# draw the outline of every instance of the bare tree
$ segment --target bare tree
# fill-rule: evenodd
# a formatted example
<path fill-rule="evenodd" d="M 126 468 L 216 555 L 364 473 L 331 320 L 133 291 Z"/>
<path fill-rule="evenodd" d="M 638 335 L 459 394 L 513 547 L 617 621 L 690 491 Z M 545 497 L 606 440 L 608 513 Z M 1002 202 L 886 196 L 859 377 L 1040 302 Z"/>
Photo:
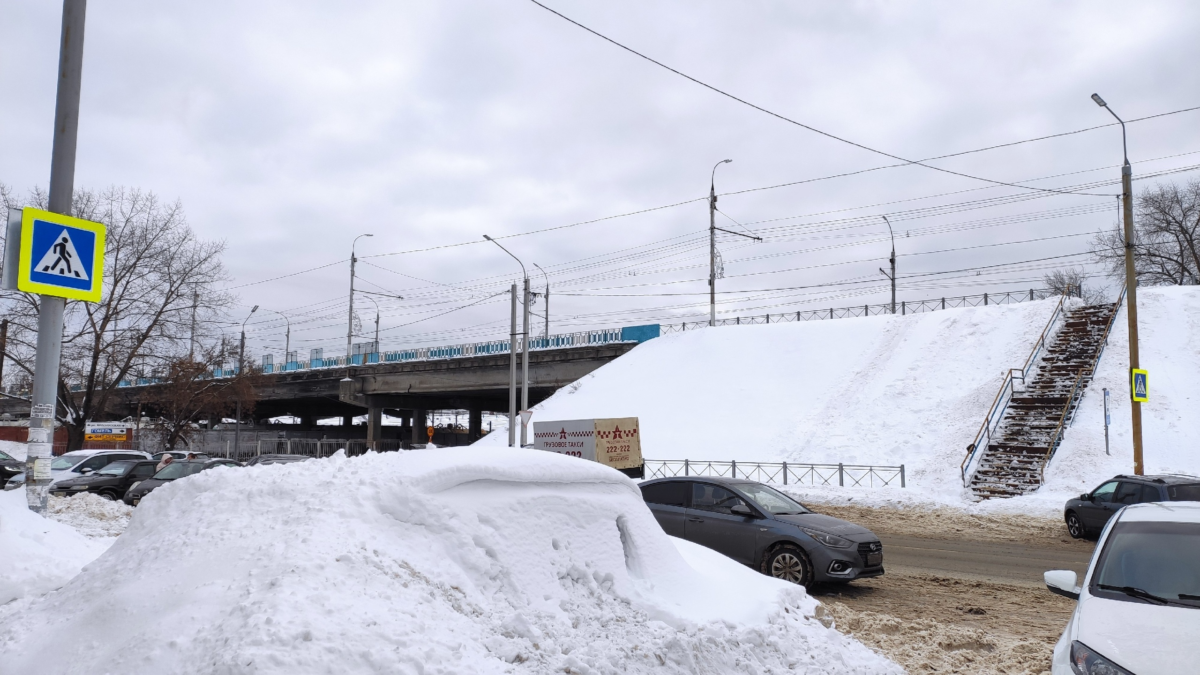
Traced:
<path fill-rule="evenodd" d="M 250 367 L 230 377 L 212 378 L 213 370 L 237 355 L 221 351 L 223 347 L 208 348 L 193 356 L 186 355 L 167 364 L 165 376 L 160 383 L 148 388 L 145 402 L 148 411 L 157 418 L 154 426 L 160 435 L 162 445 L 167 449 L 172 449 L 181 441 L 188 442 L 199 420 L 218 421 L 234 413 L 237 403 L 241 403 L 243 414 L 251 414 L 254 408 L 256 372 Z"/>
<path fill-rule="evenodd" d="M 1200 285 L 1200 180 L 1193 179 L 1182 187 L 1175 184 L 1162 184 L 1145 190 L 1138 196 L 1135 223 L 1135 265 L 1139 284 L 1154 285 Z M 1093 251 L 1115 277 L 1124 277 L 1125 239 L 1122 226 L 1109 231 L 1099 233 L 1093 243 Z"/>
<path fill-rule="evenodd" d="M 1082 268 L 1066 268 L 1052 271 L 1044 275 L 1043 280 L 1045 287 L 1059 294 L 1080 298 L 1088 305 L 1099 304 L 1105 299 L 1102 291 L 1092 287 L 1087 283 L 1088 275 Z"/>
<path fill-rule="evenodd" d="M 86 421 L 103 418 L 116 402 L 117 388 L 137 377 L 162 378 L 171 364 L 191 351 L 195 328 L 208 324 L 232 302 L 232 297 L 215 287 L 227 277 L 220 259 L 225 243 L 199 240 L 187 223 L 180 202 L 164 204 L 151 193 L 116 187 L 101 192 L 81 191 L 74 196 L 73 213 L 78 217 L 107 225 L 105 269 L 101 303 L 66 302 L 57 416 L 68 430 L 68 447 L 74 449 L 82 446 Z M 39 296 L 11 291 L 4 296 L 11 325 L 8 354 L 25 373 L 31 372 L 35 347 Z M 46 194 L 36 188 L 25 200 L 28 205 L 44 207 Z M 6 206 L 16 206 L 12 191 L 6 188 L 0 194 Z"/>

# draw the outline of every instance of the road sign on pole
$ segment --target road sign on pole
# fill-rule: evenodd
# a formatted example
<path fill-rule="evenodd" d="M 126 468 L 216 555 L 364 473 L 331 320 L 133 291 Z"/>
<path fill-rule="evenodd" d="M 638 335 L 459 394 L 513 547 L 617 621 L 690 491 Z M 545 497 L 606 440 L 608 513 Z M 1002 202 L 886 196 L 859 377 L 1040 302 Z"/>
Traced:
<path fill-rule="evenodd" d="M 1144 402 L 1148 401 L 1148 375 L 1147 370 L 1136 369 L 1131 369 L 1131 376 L 1132 400 L 1136 402 Z"/>
<path fill-rule="evenodd" d="M 99 303 L 101 297 L 106 230 L 104 225 L 64 215 L 26 207 L 22 213 L 20 239 L 20 253 L 17 282 L 17 287 L 20 291 Z"/>

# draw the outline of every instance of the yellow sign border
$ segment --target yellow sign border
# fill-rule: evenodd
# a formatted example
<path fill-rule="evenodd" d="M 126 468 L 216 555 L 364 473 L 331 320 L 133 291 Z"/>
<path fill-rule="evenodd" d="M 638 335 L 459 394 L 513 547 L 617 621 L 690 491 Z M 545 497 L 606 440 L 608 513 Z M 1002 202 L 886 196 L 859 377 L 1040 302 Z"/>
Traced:
<path fill-rule="evenodd" d="M 22 228 L 19 270 L 17 284 L 20 291 L 97 303 L 101 301 L 106 241 L 106 227 L 102 224 L 29 207 L 25 207 L 22 214 Z M 35 219 L 67 227 L 94 232 L 96 239 L 93 254 L 93 261 L 91 279 L 92 289 L 85 291 L 31 281 L 31 272 L 33 265 L 33 223 Z"/>
<path fill-rule="evenodd" d="M 1149 388 L 1148 377 L 1148 371 L 1140 369 L 1131 369 L 1130 381 L 1132 400 L 1136 402 L 1147 402 L 1149 399 L 1148 392 Z M 1146 388 L 1146 396 L 1142 397 L 1138 397 L 1136 390 L 1136 376 L 1139 374 L 1145 376 Z"/>

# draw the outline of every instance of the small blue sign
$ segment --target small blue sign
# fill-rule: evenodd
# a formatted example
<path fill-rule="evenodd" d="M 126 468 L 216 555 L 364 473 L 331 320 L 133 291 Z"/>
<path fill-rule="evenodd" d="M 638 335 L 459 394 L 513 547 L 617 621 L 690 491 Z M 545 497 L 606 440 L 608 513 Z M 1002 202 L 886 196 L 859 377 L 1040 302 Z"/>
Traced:
<path fill-rule="evenodd" d="M 32 260 L 37 262 L 30 267 L 30 280 L 38 283 L 85 291 L 92 289 L 93 265 L 96 236 L 95 232 L 34 218 L 32 232 Z"/>

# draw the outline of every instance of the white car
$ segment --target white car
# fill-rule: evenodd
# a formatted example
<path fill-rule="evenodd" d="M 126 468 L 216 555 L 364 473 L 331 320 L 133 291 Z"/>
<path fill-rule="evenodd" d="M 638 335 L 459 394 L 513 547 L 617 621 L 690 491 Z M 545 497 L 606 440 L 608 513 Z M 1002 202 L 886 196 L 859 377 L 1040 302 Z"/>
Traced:
<path fill-rule="evenodd" d="M 1200 502 L 1158 502 L 1126 506 L 1111 519 L 1100 537 L 1082 585 L 1077 587 L 1077 573 L 1067 570 L 1046 571 L 1044 578 L 1049 591 L 1078 600 L 1077 606 L 1053 653 L 1052 675 L 1150 675 L 1200 672 L 1195 644 L 1200 635 Z"/>
<path fill-rule="evenodd" d="M 51 463 L 51 486 L 59 479 L 73 478 L 96 471 L 113 461 L 129 459 L 133 460 L 150 459 L 150 454 L 134 450 L 88 450 L 84 449 L 66 453 L 53 459 Z M 16 489 L 25 484 L 25 474 L 21 473 L 11 478 L 4 489 Z"/>

